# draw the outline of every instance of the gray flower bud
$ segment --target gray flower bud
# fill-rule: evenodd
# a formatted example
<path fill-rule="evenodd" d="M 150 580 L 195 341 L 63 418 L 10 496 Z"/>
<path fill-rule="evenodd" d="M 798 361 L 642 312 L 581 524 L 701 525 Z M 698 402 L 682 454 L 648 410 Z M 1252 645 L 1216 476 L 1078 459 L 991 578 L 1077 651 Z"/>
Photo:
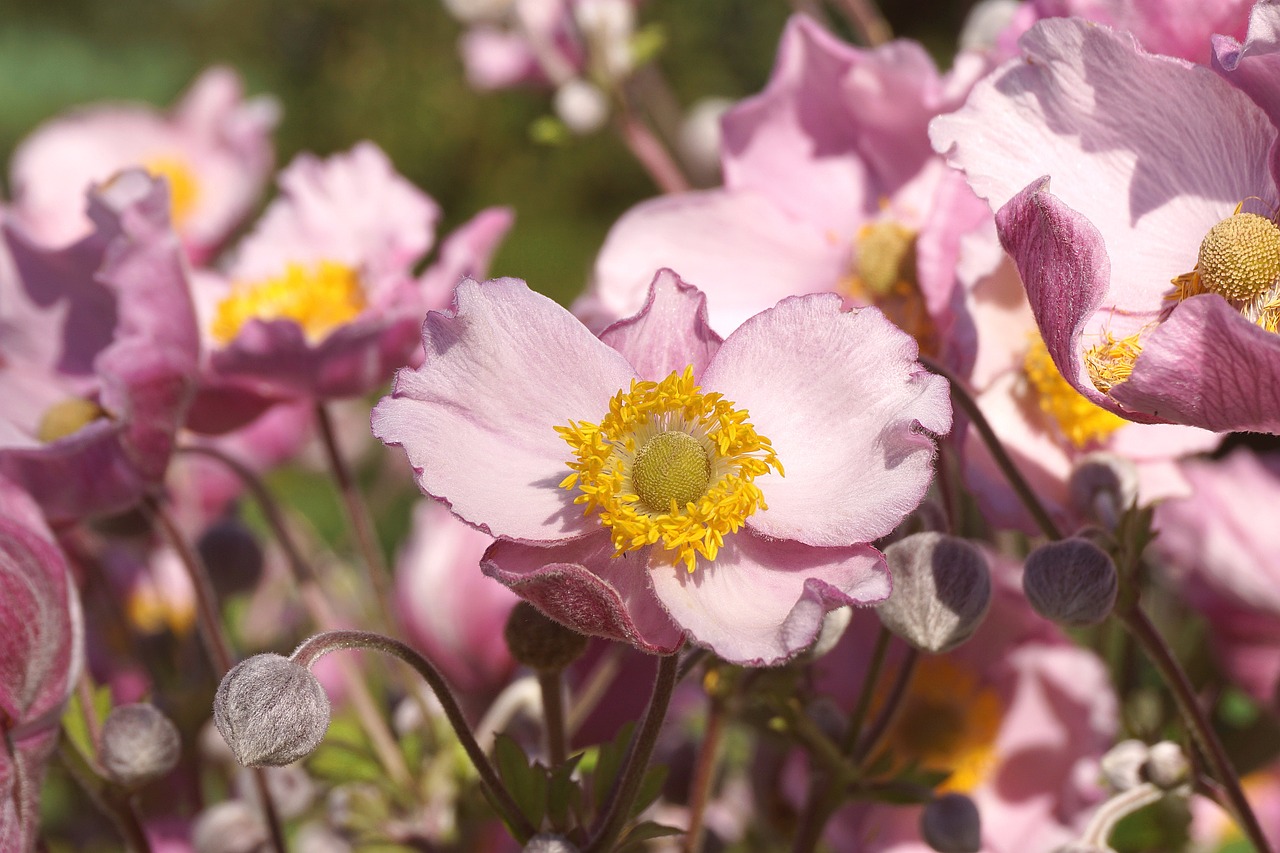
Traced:
<path fill-rule="evenodd" d="M 286 765 L 303 758 L 315 749 L 326 733 L 330 717 L 330 704 L 323 688 L 307 668 L 277 654 L 261 654 L 249 658 L 232 668 L 222 679 L 214 700 L 214 721 L 239 763 L 247 767 Z"/>
<path fill-rule="evenodd" d="M 1086 455 L 1075 464 L 1068 480 L 1068 492 L 1070 505 L 1082 517 L 1102 525 L 1108 529 L 1114 529 L 1122 512 L 1133 504 L 1137 498 L 1138 480 L 1137 469 L 1131 460 L 1110 453 L 1100 451 Z"/>
<path fill-rule="evenodd" d="M 99 760 L 109 776 L 120 785 L 130 788 L 140 786 L 169 772 L 177 764 L 181 749 L 180 736 L 174 724 L 154 706 L 146 703 L 120 705 L 111 711 L 102 728 Z"/>
<path fill-rule="evenodd" d="M 247 525 L 237 519 L 229 518 L 216 521 L 201 535 L 197 543 L 197 548 L 205 564 L 210 570 L 211 579 L 219 596 L 228 596 L 247 591 L 253 588 L 262 576 L 264 561 L 262 549 L 257 539 Z"/>
<path fill-rule="evenodd" d="M 985 617 L 992 595 L 989 567 L 983 554 L 968 541 L 934 532 L 926 532 L 913 535 L 892 544 L 884 551 L 894 583 L 891 597 L 876 608 L 882 622 L 886 628 L 916 648 L 931 653 L 942 653 L 955 648 L 970 637 Z"/>
<path fill-rule="evenodd" d="M 1189 781 L 1191 771 L 1190 764 L 1179 744 L 1169 741 L 1160 741 L 1149 748 L 1148 758 L 1144 768 L 1146 778 L 1153 784 L 1164 791 L 1168 791 L 1178 787 Z"/>
<path fill-rule="evenodd" d="M 522 853 L 578 853 L 578 848 L 562 836 L 546 833 L 542 833 L 532 837 L 523 849 Z"/>
<path fill-rule="evenodd" d="M 548 617 L 527 601 L 519 601 L 513 609 L 506 623 L 504 635 L 513 658 L 536 671 L 557 671 L 567 666 L 579 657 L 586 649 L 588 638 Z"/>
<path fill-rule="evenodd" d="M 1144 742 L 1134 739 L 1126 739 L 1112 747 L 1101 759 L 1101 770 L 1109 785 L 1117 791 L 1129 790 L 1142 783 L 1143 768 L 1149 756 L 1149 748 Z"/>
<path fill-rule="evenodd" d="M 1032 552 L 1026 560 L 1023 581 L 1024 592 L 1032 607 L 1043 617 L 1063 625 L 1076 627 L 1101 622 L 1110 614 L 1115 604 L 1118 590 L 1118 574 L 1114 563 L 1108 554 L 1090 541 L 1078 537 L 1042 545 Z"/>
<path fill-rule="evenodd" d="M 977 853 L 981 848 L 981 824 L 979 812 L 974 802 L 965 794 L 949 793 L 934 798 L 924 806 L 920 820 L 921 836 L 931 848 L 942 853 Z"/>
<path fill-rule="evenodd" d="M 200 813 L 194 824 L 192 834 L 192 845 L 196 853 L 259 853 L 268 849 L 269 837 L 267 828 L 260 815 L 242 801 L 229 800 L 217 804 Z"/>

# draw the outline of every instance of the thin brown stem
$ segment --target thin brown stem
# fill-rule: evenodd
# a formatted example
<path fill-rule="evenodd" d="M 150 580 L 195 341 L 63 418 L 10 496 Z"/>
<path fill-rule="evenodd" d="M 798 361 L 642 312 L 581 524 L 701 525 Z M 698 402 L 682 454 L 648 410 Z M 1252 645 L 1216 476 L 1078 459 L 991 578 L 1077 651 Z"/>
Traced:
<path fill-rule="evenodd" d="M 64 734 L 58 745 L 58 754 L 62 764 L 103 814 L 110 818 L 128 849 L 134 853 L 151 853 L 151 847 L 131 798 L 97 773 L 95 769 Z M 27 782 L 23 774 L 21 763 L 16 763 L 19 784 Z"/>
<path fill-rule="evenodd" d="M 542 699 L 543 719 L 549 760 L 552 767 L 558 766 L 566 761 L 568 756 L 564 703 L 563 698 L 563 670 L 540 671 L 537 676 Z"/>
<path fill-rule="evenodd" d="M 239 460 L 215 448 L 200 446 L 181 447 L 181 452 L 206 456 L 224 465 L 235 474 L 252 494 L 283 552 L 298 590 L 300 599 L 318 630 L 336 630 L 340 623 L 315 571 L 304 557 L 287 525 L 277 502 L 260 478 Z M 412 783 L 412 775 L 399 748 L 362 675 L 351 660 L 345 658 L 338 660 L 338 670 L 357 716 L 380 762 L 397 786 L 406 787 Z"/>
<path fill-rule="evenodd" d="M 991 454 L 994 460 L 1036 523 L 1048 538 L 1056 540 L 1062 538 L 1062 533 L 1006 451 L 964 382 L 947 368 L 921 353 L 917 358 L 928 370 L 946 379 L 951 387 L 953 398 L 965 412 Z"/>
<path fill-rule="evenodd" d="M 324 450 L 340 494 L 350 528 L 366 568 L 366 573 L 376 599 L 376 610 L 386 628 L 393 624 L 388 612 L 391 595 L 388 584 L 389 570 L 380 545 L 377 540 L 374 525 L 365 502 L 349 466 L 340 449 L 331 417 L 324 403 L 317 403 L 315 411 Z"/>
<path fill-rule="evenodd" d="M 1215 778 L 1223 786 L 1230 812 L 1240 828 L 1259 853 L 1268 853 L 1272 850 L 1244 793 L 1237 775 L 1220 740 L 1199 703 L 1188 677 L 1153 624 L 1136 603 L 1118 612 L 1119 618 L 1155 666 L 1172 692 L 1186 724 L 1209 763 Z"/>
<path fill-rule="evenodd" d="M 695 764 L 689 803 L 689 822 L 683 845 L 684 853 L 697 853 L 701 846 L 704 827 L 704 819 L 715 778 L 722 741 L 728 717 L 727 705 L 723 697 L 711 694 L 708 698 L 707 726 L 700 745 Z"/>
<path fill-rule="evenodd" d="M 892 29 L 877 7 L 869 0 L 841 0 L 840 7 L 864 44 L 874 47 L 890 42 L 893 37 Z"/>
<path fill-rule="evenodd" d="M 874 688 L 883 667 L 892 633 L 882 625 L 879 631 L 868 668 L 864 676 L 861 688 L 855 708 L 851 715 L 842 746 L 846 755 L 852 755 L 868 715 L 874 694 Z"/>
<path fill-rule="evenodd" d="M 523 814 L 478 743 L 448 683 L 429 661 L 413 648 L 395 639 L 371 632 L 350 630 L 336 630 L 319 633 L 305 641 L 296 649 L 291 657 L 294 662 L 309 667 L 320 657 L 331 652 L 349 648 L 375 650 L 395 657 L 406 663 L 419 674 L 435 694 L 446 717 L 480 777 L 482 787 L 497 811 L 522 845 L 537 831 Z"/>
<path fill-rule="evenodd" d="M 640 728 L 632 738 L 622 770 L 607 799 L 607 804 L 589 843 L 583 849 L 583 853 L 601 853 L 611 850 L 625 827 L 644 776 L 674 691 L 679 658 L 673 654 L 660 657 L 651 696 Z"/>
<path fill-rule="evenodd" d="M 891 731 L 901 711 L 919 660 L 919 652 L 914 648 L 909 648 L 906 656 L 901 664 L 888 699 L 864 737 L 860 739 L 852 754 L 855 763 L 860 767 L 864 766 L 875 757 L 884 740 Z"/>

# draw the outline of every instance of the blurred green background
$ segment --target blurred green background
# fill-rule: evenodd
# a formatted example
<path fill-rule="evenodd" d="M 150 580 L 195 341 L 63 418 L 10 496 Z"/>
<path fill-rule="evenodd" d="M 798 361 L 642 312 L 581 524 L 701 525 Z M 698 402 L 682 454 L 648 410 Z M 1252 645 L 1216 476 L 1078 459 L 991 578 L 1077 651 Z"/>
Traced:
<path fill-rule="evenodd" d="M 552 147 L 531 142 L 530 127 L 549 111 L 549 94 L 529 89 L 477 94 L 467 86 L 455 42 L 462 28 L 433 0 L 0 0 L 0 151 L 6 162 L 15 145 L 39 123 L 74 105 L 99 100 L 140 100 L 167 107 L 205 65 L 223 62 L 241 71 L 250 94 L 271 93 L 283 103 L 283 120 L 276 137 L 280 165 L 304 149 L 322 154 L 344 150 L 360 139 L 372 139 L 386 150 L 401 172 L 441 202 L 449 229 L 489 204 L 509 204 L 517 210 L 517 224 L 497 257 L 493 273 L 524 277 L 536 288 L 566 303 L 582 288 L 592 259 L 611 223 L 631 205 L 657 191 L 615 136 L 607 131 Z M 830 14 L 832 7 L 772 0 L 650 0 L 640 6 L 639 25 L 658 25 L 666 43 L 656 62 L 682 108 L 705 96 L 741 97 L 759 90 L 766 80 L 784 21 L 797 5 Z M 945 58 L 969 3 L 900 1 L 883 5 L 895 32 L 922 39 Z"/>

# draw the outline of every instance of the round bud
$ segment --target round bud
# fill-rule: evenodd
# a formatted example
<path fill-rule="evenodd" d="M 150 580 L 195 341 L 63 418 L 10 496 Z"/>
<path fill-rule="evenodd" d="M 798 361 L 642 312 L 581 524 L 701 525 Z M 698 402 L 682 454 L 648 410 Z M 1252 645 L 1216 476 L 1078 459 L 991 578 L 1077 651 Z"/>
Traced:
<path fill-rule="evenodd" d="M 1191 770 L 1190 765 L 1180 745 L 1170 741 L 1161 741 L 1151 746 L 1144 769 L 1147 780 L 1162 790 L 1169 791 L 1189 782 Z"/>
<path fill-rule="evenodd" d="M 566 82 L 558 88 L 553 97 L 553 107 L 557 116 L 571 132 L 579 136 L 588 135 L 601 129 L 608 119 L 610 108 L 608 98 L 600 88 L 589 82 L 580 78 L 574 78 Z"/>
<path fill-rule="evenodd" d="M 978 810 L 972 799 L 965 795 L 956 793 L 948 793 L 934 798 L 924 806 L 920 820 L 921 836 L 932 849 L 944 853 L 977 853 L 981 848 L 981 822 Z"/>
<path fill-rule="evenodd" d="M 270 839 L 267 827 L 259 815 L 253 808 L 238 800 L 227 800 L 204 810 L 197 818 L 192 829 L 192 843 L 195 853 L 257 853 L 266 849 Z"/>
<path fill-rule="evenodd" d="M 1149 758 L 1149 748 L 1144 742 L 1134 739 L 1126 739 L 1112 747 L 1101 759 L 1101 770 L 1109 785 L 1114 789 L 1121 792 L 1131 789 L 1142 783 L 1143 768 Z"/>
<path fill-rule="evenodd" d="M 1112 558 L 1095 544 L 1083 538 L 1073 538 L 1040 546 L 1028 556 L 1024 567 L 1023 590 L 1032 607 L 1043 617 L 1063 625 L 1074 627 L 1095 624 L 1104 620 L 1114 608 L 1118 590 L 1118 574 Z"/>
<path fill-rule="evenodd" d="M 522 853 L 578 853 L 578 848 L 562 836 L 546 833 L 532 837 L 523 849 Z"/>
<path fill-rule="evenodd" d="M 1083 456 L 1073 467 L 1068 482 L 1069 501 L 1074 511 L 1083 518 L 1114 530 L 1121 514 L 1137 500 L 1138 476 L 1136 466 L 1130 460 L 1108 452 L 1098 451 Z"/>
<path fill-rule="evenodd" d="M 111 711 L 103 725 L 98 759 L 109 776 L 120 785 L 131 788 L 142 785 L 167 773 L 175 766 L 180 756 L 181 744 L 179 733 L 173 723 L 161 712 L 150 703 L 120 705 Z"/>
<path fill-rule="evenodd" d="M 244 523 L 232 518 L 227 518 L 214 523 L 202 534 L 197 543 L 197 549 L 210 572 L 211 579 L 219 596 L 231 595 L 251 590 L 261 577 L 264 563 L 262 550 L 255 536 Z"/>
<path fill-rule="evenodd" d="M 989 567 L 983 554 L 968 541 L 934 532 L 912 534 L 890 546 L 884 551 L 894 584 L 890 598 L 875 608 L 886 628 L 919 650 L 937 654 L 954 649 L 972 635 L 986 614 L 992 595 Z"/>
<path fill-rule="evenodd" d="M 232 668 L 223 678 L 216 693 L 213 710 L 215 723 L 240 764 L 247 766 L 281 766 L 301 759 L 314 750 L 326 733 L 330 717 L 330 705 L 324 689 L 308 669 L 278 654 L 261 654 L 249 658 Z"/>
<path fill-rule="evenodd" d="M 519 662 L 537 671 L 558 671 L 569 665 L 586 650 L 588 638 L 546 616 L 526 600 L 516 604 L 507 621 L 504 632 L 505 638 L 513 657 Z"/>
<path fill-rule="evenodd" d="M 727 98 L 704 98 L 693 105 L 686 114 L 679 129 L 678 148 L 682 160 L 687 170 L 700 186 L 709 186 L 718 182 L 721 174 L 720 154 L 721 150 L 721 118 L 735 103 Z"/>

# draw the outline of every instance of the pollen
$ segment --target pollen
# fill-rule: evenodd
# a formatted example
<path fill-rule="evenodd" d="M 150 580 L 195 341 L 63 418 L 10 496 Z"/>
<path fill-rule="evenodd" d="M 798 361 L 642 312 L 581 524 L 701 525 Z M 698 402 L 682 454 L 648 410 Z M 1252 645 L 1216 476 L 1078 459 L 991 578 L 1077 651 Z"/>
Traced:
<path fill-rule="evenodd" d="M 36 429 L 36 437 L 40 442 L 49 443 L 73 434 L 94 421 L 106 417 L 106 412 L 94 401 L 79 397 L 72 397 L 54 404 L 45 411 Z"/>
<path fill-rule="evenodd" d="M 283 274 L 278 277 L 255 282 L 238 282 L 233 285 L 231 294 L 218 304 L 211 329 L 214 339 L 225 344 L 233 340 L 249 320 L 292 320 L 301 327 L 310 341 L 319 341 L 339 326 L 352 320 L 364 310 L 366 303 L 364 292 L 358 272 L 344 265 L 329 261 L 323 261 L 313 266 L 294 263 L 288 264 Z"/>
<path fill-rule="evenodd" d="M 1061 375 L 1040 336 L 1035 334 L 1024 358 L 1024 372 L 1031 392 L 1039 408 L 1055 422 L 1064 436 L 1079 448 L 1104 439 L 1128 422 L 1123 419 L 1097 406 L 1082 395 Z"/>
<path fill-rule="evenodd" d="M 924 353 L 935 355 L 939 352 L 939 336 L 919 287 L 916 260 L 917 231 L 895 221 L 885 220 L 869 223 L 859 229 L 854 241 L 854 263 L 848 274 L 842 278 L 838 288 L 857 304 L 876 306 L 895 324 L 913 336 Z"/>
<path fill-rule="evenodd" d="M 1280 229 L 1268 218 L 1252 213 L 1236 213 L 1213 226 L 1206 235 L 1200 247 L 1196 269 L 1201 285 L 1209 292 L 1216 293 L 1233 302 L 1252 300 L 1269 290 L 1280 278 Z"/>
<path fill-rule="evenodd" d="M 157 157 L 147 161 L 144 166 L 153 177 L 163 177 L 167 180 L 170 196 L 170 214 L 174 225 L 179 228 L 187 222 L 199 198 L 199 183 L 192 169 L 179 157 Z"/>
<path fill-rule="evenodd" d="M 1106 332 L 1102 342 L 1091 347 L 1084 353 L 1085 368 L 1091 380 L 1100 393 L 1107 394 L 1117 385 L 1127 380 L 1132 373 L 1136 361 L 1142 350 L 1138 333 L 1117 340 L 1110 332 Z"/>
<path fill-rule="evenodd" d="M 571 449 L 572 457 L 566 464 L 572 471 L 559 486 L 578 493 L 573 502 L 584 506 L 584 515 L 595 514 L 610 531 L 615 557 L 650 546 L 661 546 L 675 565 L 683 564 L 692 574 L 700 558 L 713 562 L 726 537 L 740 529 L 749 516 L 768 507 L 755 478 L 771 472 L 784 473 L 768 439 L 758 434 L 744 411 L 717 393 L 703 393 L 694 381 L 692 365 L 657 382 L 635 380 L 610 400 L 609 410 L 598 424 L 582 420 L 555 428 Z"/>

